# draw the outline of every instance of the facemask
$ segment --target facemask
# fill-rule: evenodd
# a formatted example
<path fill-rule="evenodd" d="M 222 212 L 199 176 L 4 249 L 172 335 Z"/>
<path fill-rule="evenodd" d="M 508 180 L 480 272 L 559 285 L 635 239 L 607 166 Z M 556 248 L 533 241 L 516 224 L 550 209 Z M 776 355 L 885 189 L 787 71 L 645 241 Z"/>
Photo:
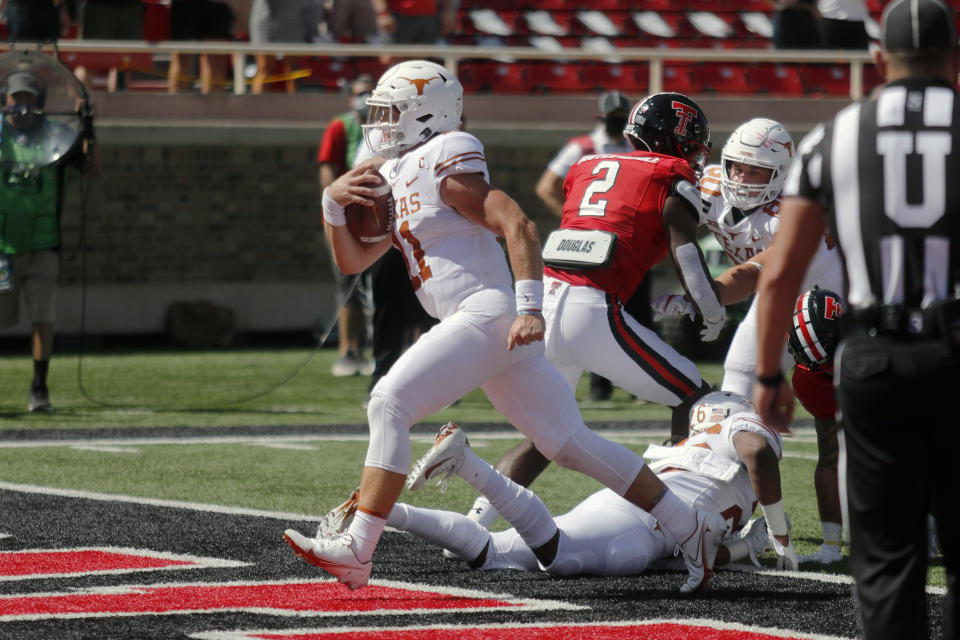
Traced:
<path fill-rule="evenodd" d="M 17 102 L 6 109 L 9 116 L 9 120 L 13 127 L 24 132 L 28 132 L 36 130 L 42 123 L 44 116 L 40 108 L 34 105 Z"/>

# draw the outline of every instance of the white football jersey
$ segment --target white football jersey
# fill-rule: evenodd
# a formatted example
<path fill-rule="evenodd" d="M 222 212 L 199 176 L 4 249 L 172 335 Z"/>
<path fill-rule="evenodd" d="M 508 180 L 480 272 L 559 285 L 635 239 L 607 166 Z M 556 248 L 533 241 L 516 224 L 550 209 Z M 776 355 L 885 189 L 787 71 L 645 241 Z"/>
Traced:
<path fill-rule="evenodd" d="M 505 255 L 494 233 L 468 219 L 443 202 L 440 196 L 440 187 L 444 179 L 454 174 L 481 173 L 488 182 L 489 177 L 482 144 L 473 136 L 464 132 L 449 132 L 435 136 L 422 145 L 397 158 L 386 161 L 380 170 L 391 185 L 396 207 L 393 243 L 403 252 L 414 290 L 425 310 L 431 315 L 441 319 L 455 313 L 462 300 L 479 291 L 492 288 L 512 290 L 512 279 Z"/>
<path fill-rule="evenodd" d="M 782 456 L 782 441 L 779 433 L 765 425 L 757 414 L 750 411 L 744 411 L 732 415 L 717 424 L 671 448 L 666 457 L 657 456 L 657 462 L 651 464 L 651 469 L 656 471 L 661 480 L 682 500 L 697 509 L 720 513 L 726 519 L 730 532 L 738 531 L 749 521 L 758 502 L 748 472 L 734 446 L 734 435 L 744 431 L 760 434 L 768 442 L 779 460 Z M 735 474 L 730 481 L 717 480 L 705 466 L 699 472 L 689 468 L 691 458 L 683 451 L 689 447 L 698 447 L 707 449 L 717 456 L 738 466 Z"/>
<path fill-rule="evenodd" d="M 744 215 L 740 220 L 734 222 L 733 207 L 725 203 L 721 191 L 721 165 L 710 165 L 705 170 L 699 184 L 703 204 L 699 221 L 714 235 L 729 258 L 736 264 L 742 264 L 769 247 L 780 224 L 781 197 Z M 801 290 L 805 291 L 817 286 L 841 293 L 843 284 L 839 252 L 834 249 L 836 243 L 826 235 L 809 267 Z"/>

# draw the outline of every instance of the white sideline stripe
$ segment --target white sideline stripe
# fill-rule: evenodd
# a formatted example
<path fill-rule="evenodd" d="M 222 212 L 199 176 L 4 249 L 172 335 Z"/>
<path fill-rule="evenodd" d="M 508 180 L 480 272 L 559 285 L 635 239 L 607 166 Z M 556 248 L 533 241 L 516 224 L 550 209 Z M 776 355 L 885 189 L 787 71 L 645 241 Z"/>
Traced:
<path fill-rule="evenodd" d="M 815 581 L 833 584 L 853 585 L 853 577 L 845 574 L 832 574 L 808 571 L 792 571 L 767 568 L 760 568 L 747 564 L 733 563 L 716 568 L 719 572 L 726 570 L 747 573 L 756 573 Z M 926 592 L 935 595 L 945 595 L 947 588 L 927 585 Z"/>
<path fill-rule="evenodd" d="M 139 453 L 139 449 L 132 447 L 126 447 L 103 445 L 89 444 L 87 445 L 74 445 L 70 449 L 112 453 Z"/>
<path fill-rule="evenodd" d="M 94 551 L 185 562 L 190 562 L 190 565 L 174 565 L 159 567 L 137 567 L 60 573 L 22 574 L 18 575 L 0 576 L 0 581 L 12 581 L 34 579 L 50 579 L 94 575 L 117 575 L 138 572 L 219 568 L 235 568 L 253 565 L 245 562 L 186 554 L 182 554 L 127 547 L 106 547 L 82 547 L 47 549 L 23 549 L 0 551 L 0 560 L 6 555 L 33 554 L 53 554 Z"/>
<path fill-rule="evenodd" d="M 254 509 L 185 501 L 146 498 L 114 494 L 12 483 L 0 482 L 0 490 L 4 490 L 17 492 L 113 502 L 119 502 L 206 512 L 258 517 L 309 522 L 318 522 L 322 516 L 308 515 L 295 513 Z"/>
<path fill-rule="evenodd" d="M 847 637 L 816 634 L 807 634 L 797 631 L 732 623 L 714 619 L 699 619 L 689 618 L 665 619 L 583 622 L 497 623 L 474 624 L 466 626 L 461 624 L 417 625 L 398 627 L 348 627 L 261 629 L 198 632 L 187 636 L 196 640 L 250 640 L 267 635 L 276 635 L 283 637 L 312 634 L 339 634 L 380 633 L 395 631 L 442 630 L 456 630 L 464 633 L 471 629 L 505 630 L 530 628 L 545 629 L 568 629 L 581 627 L 633 627 L 641 625 L 674 624 L 753 633 L 777 637 L 784 637 L 802 640 L 848 640 Z"/>

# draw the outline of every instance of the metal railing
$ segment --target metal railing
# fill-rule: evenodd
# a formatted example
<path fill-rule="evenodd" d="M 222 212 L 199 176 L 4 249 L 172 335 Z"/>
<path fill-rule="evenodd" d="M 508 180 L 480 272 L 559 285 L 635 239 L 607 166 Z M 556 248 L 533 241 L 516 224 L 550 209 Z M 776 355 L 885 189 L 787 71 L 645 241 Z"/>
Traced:
<path fill-rule="evenodd" d="M 800 63 L 829 63 L 850 65 L 850 98 L 856 100 L 864 96 L 863 77 L 864 65 L 872 63 L 868 52 L 813 50 L 639 48 L 621 48 L 602 54 L 571 48 L 556 52 L 540 50 L 534 47 L 499 47 L 404 45 L 328 44 L 292 44 L 255 45 L 243 42 L 181 41 L 146 42 L 107 40 L 61 40 L 56 45 L 61 52 L 96 52 L 165 55 L 176 53 L 230 55 L 233 63 L 233 93 L 245 94 L 247 82 L 243 72 L 247 56 L 262 54 L 273 56 L 361 57 L 422 58 L 441 59 L 446 67 L 456 74 L 460 62 L 465 59 L 563 60 L 568 61 L 649 62 L 649 88 L 651 93 L 663 90 L 664 63 L 668 61 L 711 62 Z M 35 43 L 0 43 L 0 49 L 37 47 Z"/>

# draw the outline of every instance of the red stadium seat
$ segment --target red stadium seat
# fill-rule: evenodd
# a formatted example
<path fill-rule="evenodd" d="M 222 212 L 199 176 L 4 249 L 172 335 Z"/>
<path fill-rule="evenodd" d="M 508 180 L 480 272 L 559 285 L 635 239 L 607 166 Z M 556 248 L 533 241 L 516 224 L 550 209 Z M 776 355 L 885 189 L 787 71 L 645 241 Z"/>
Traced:
<path fill-rule="evenodd" d="M 751 66 L 747 71 L 748 82 L 754 92 L 767 93 L 772 95 L 793 96 L 800 96 L 805 93 L 803 82 L 796 68 L 786 65 L 778 64 L 760 63 Z"/>
<path fill-rule="evenodd" d="M 579 66 L 571 63 L 530 61 L 523 64 L 524 77 L 529 88 L 535 92 L 577 92 L 584 91 L 589 88 L 582 80 Z"/>
<path fill-rule="evenodd" d="M 806 93 L 811 94 L 847 96 L 850 91 L 850 81 L 849 66 L 838 64 L 809 64 L 803 66 L 800 71 Z"/>
<path fill-rule="evenodd" d="M 645 63 L 620 63 L 582 62 L 581 67 L 581 77 L 584 85 L 594 91 L 611 90 L 615 89 L 631 96 L 638 97 L 649 90 L 649 65 Z"/>
<path fill-rule="evenodd" d="M 692 78 L 692 71 L 693 63 L 671 63 L 669 62 L 664 65 L 662 84 L 664 91 L 675 92 L 689 95 L 700 91 L 700 89 L 694 82 Z"/>
<path fill-rule="evenodd" d="M 465 60 L 460 63 L 458 70 L 458 77 L 467 93 L 495 92 L 507 94 L 528 93 L 530 89 L 525 79 L 520 65 L 489 60 Z"/>
<path fill-rule="evenodd" d="M 692 70 L 692 80 L 699 91 L 728 94 L 749 94 L 754 92 L 749 82 L 743 65 L 735 63 L 702 63 L 694 66 Z"/>

